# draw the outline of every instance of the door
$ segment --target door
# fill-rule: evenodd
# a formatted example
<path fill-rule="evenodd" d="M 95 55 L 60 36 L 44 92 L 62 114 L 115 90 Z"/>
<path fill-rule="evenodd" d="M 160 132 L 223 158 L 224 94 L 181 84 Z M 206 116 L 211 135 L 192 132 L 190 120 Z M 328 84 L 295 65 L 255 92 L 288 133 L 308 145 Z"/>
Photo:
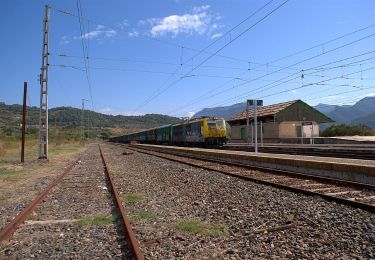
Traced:
<path fill-rule="evenodd" d="M 246 129 L 245 128 L 241 128 L 240 131 L 241 138 L 242 140 L 246 140 Z"/>

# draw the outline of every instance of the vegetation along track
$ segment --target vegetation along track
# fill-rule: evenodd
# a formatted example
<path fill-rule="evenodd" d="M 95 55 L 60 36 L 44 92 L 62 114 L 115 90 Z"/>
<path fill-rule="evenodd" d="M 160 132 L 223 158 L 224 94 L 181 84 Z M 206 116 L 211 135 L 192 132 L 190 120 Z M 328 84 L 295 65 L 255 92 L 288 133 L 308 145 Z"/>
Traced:
<path fill-rule="evenodd" d="M 0 232 L 0 242 L 4 242 L 0 257 L 9 258 L 63 258 L 67 257 L 102 258 L 121 258 L 144 259 L 139 246 L 118 196 L 109 167 L 99 145 L 89 145 L 85 152 L 43 191 L 20 213 L 16 216 L 14 220 L 3 228 Z"/>
<path fill-rule="evenodd" d="M 317 195 L 325 199 L 348 205 L 366 210 L 370 212 L 375 212 L 375 186 L 363 184 L 331 179 L 323 177 L 311 176 L 293 172 L 243 165 L 236 163 L 230 163 L 217 160 L 200 159 L 192 156 L 187 155 L 183 156 L 174 154 L 171 152 L 165 153 L 161 151 L 156 152 L 132 146 L 126 146 L 126 148 L 139 152 L 182 163 L 192 166 L 222 173 L 233 177 L 240 178 L 244 180 L 251 181 L 308 195 Z"/>

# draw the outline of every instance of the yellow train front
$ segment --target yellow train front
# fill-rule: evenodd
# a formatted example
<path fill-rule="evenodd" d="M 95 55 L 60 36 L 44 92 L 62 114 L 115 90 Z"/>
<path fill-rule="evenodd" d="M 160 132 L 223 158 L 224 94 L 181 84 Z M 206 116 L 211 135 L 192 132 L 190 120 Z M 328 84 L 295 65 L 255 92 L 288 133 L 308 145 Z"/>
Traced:
<path fill-rule="evenodd" d="M 206 117 L 202 118 L 191 120 L 172 126 L 171 142 L 176 145 L 193 146 L 197 146 L 205 145 L 203 146 L 221 145 L 227 142 L 227 129 L 225 120 L 222 118 L 211 118 Z"/>

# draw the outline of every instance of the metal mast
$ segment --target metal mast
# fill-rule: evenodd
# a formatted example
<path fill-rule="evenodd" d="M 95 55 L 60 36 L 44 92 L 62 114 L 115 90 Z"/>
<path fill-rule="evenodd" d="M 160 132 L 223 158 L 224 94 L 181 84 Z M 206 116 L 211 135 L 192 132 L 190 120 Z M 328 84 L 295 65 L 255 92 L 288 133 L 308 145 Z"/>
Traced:
<path fill-rule="evenodd" d="M 85 101 L 89 101 L 90 100 L 82 99 L 81 117 L 81 144 L 84 144 L 85 142 L 85 135 L 84 122 L 85 124 L 84 115 L 84 103 Z"/>
<path fill-rule="evenodd" d="M 49 47 L 49 28 L 50 8 L 47 4 L 45 7 L 45 13 L 43 21 L 43 35 L 42 58 L 42 62 L 40 78 L 40 84 L 41 88 L 40 97 L 39 122 L 39 159 L 48 159 L 48 71 L 49 63 L 48 65 Z"/>
<path fill-rule="evenodd" d="M 86 100 L 82 99 L 82 103 L 81 116 L 81 143 L 83 146 L 84 142 L 84 101 Z"/>

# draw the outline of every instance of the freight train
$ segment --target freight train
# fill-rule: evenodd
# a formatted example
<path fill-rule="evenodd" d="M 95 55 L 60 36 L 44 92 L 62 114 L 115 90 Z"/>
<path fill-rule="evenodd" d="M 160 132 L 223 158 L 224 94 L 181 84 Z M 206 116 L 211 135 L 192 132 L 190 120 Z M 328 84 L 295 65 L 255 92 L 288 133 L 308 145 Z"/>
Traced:
<path fill-rule="evenodd" d="M 121 136 L 108 138 L 110 142 L 125 143 L 135 142 L 139 143 L 162 144 L 170 144 L 184 146 L 212 146 L 225 144 L 227 140 L 227 126 L 225 120 L 222 118 L 202 117 L 204 118 L 195 119 L 183 122 L 183 123 L 167 125 Z"/>

